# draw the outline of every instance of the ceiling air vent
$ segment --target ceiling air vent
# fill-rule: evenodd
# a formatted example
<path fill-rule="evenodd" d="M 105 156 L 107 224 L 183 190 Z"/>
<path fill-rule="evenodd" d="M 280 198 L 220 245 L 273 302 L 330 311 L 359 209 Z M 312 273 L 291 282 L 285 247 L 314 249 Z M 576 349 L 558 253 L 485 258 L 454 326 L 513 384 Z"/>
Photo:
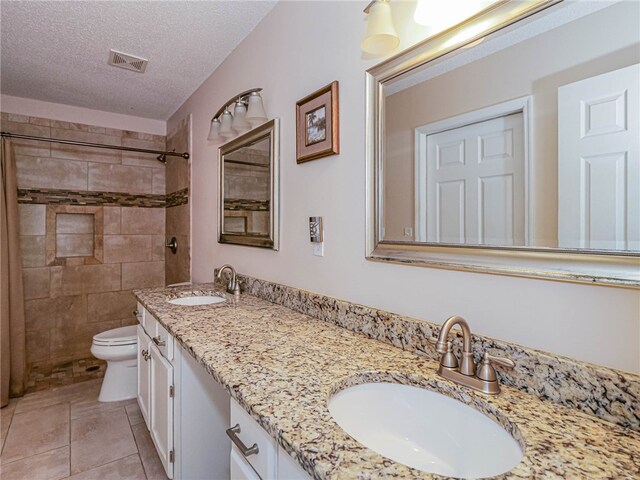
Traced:
<path fill-rule="evenodd" d="M 108 64 L 117 67 L 133 71 L 140 73 L 144 73 L 148 62 L 148 60 L 113 50 L 110 50 Z"/>

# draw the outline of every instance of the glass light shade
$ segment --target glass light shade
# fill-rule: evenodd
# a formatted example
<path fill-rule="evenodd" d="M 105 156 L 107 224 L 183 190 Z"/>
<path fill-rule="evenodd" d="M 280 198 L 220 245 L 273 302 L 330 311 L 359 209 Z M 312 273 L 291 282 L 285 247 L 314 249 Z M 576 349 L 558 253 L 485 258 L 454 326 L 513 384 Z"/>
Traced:
<path fill-rule="evenodd" d="M 254 127 L 260 125 L 268 120 L 263 104 L 261 96 L 258 92 L 252 92 L 249 97 L 248 102 L 248 108 L 245 119 Z"/>
<path fill-rule="evenodd" d="M 233 115 L 226 108 L 221 117 L 220 128 L 220 136 L 226 139 L 233 138 L 237 134 L 233 131 L 232 127 Z"/>
<path fill-rule="evenodd" d="M 367 23 L 367 27 L 365 36 L 361 43 L 361 48 L 364 52 L 376 55 L 381 55 L 389 52 L 398 47 L 400 40 L 393 25 L 390 5 L 387 0 L 377 0 L 370 8 Z"/>
<path fill-rule="evenodd" d="M 246 119 L 247 112 L 247 108 L 245 104 L 241 101 L 236 101 L 235 105 L 232 124 L 232 128 L 239 133 L 243 133 L 251 129 L 251 125 Z"/>
<path fill-rule="evenodd" d="M 220 121 L 217 119 L 213 119 L 211 122 L 210 130 L 207 139 L 209 141 L 219 141 L 223 138 L 220 135 L 220 126 L 221 128 Z"/>

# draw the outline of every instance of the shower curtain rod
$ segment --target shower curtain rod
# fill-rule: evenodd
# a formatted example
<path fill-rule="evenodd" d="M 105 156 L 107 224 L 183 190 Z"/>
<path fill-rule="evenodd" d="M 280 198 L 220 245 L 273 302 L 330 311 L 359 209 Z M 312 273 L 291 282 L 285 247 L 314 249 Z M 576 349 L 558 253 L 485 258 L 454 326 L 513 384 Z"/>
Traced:
<path fill-rule="evenodd" d="M 172 156 L 181 157 L 188 160 L 190 156 L 188 152 L 180 153 L 173 151 L 165 151 L 145 149 L 130 147 L 92 143 L 69 140 L 42 137 L 16 134 L 8 132 L 0 132 L 0 136 L 4 137 L 15 138 L 39 141 L 64 144 L 84 146 L 89 147 L 137 152 L 155 154 L 157 155 L 156 159 L 162 163 L 166 163 L 166 156 Z"/>

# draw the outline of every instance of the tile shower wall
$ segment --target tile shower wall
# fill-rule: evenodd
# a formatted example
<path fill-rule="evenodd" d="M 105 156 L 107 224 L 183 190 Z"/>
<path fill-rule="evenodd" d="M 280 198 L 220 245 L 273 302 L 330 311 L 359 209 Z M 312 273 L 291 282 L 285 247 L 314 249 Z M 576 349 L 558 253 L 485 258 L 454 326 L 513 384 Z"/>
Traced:
<path fill-rule="evenodd" d="M 165 277 L 166 284 L 190 281 L 190 214 L 189 195 L 190 173 L 190 161 L 177 157 L 168 157 L 166 168 L 167 175 L 166 186 L 167 201 L 166 208 L 166 239 L 176 237 L 178 248 L 176 254 L 172 254 L 168 249 L 165 255 L 166 264 Z M 173 132 L 167 136 L 167 150 L 190 151 L 190 115 L 181 121 Z"/>
<path fill-rule="evenodd" d="M 165 220 L 165 167 L 151 155 L 14 139 L 18 178 L 21 250 L 24 276 L 27 341 L 28 389 L 45 388 L 51 373 L 72 362 L 90 357 L 91 336 L 102 331 L 134 323 L 135 302 L 131 289 L 164 285 L 165 253 L 164 242 Z M 164 150 L 165 136 L 3 113 L 1 113 L 2 131 L 28 135 Z"/>

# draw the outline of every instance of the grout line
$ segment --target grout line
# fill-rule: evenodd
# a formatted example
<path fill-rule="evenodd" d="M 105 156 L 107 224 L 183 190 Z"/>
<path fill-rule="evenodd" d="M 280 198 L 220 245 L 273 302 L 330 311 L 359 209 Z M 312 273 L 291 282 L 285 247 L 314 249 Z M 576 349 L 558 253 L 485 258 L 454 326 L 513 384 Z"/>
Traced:
<path fill-rule="evenodd" d="M 134 442 L 136 446 L 138 456 L 146 479 L 148 480 L 148 476 L 146 470 L 142 457 L 140 453 L 140 449 L 137 438 L 136 437 L 133 431 L 133 427 L 130 422 L 129 422 L 132 435 L 134 439 Z"/>
<path fill-rule="evenodd" d="M 70 448 L 70 446 L 68 445 L 63 445 L 48 450 L 36 453 L 35 454 L 13 460 L 10 462 L 2 462 L 2 466 L 11 465 L 15 463 L 20 462 L 31 459 L 36 456 L 42 455 L 57 450 L 65 448 Z"/>
<path fill-rule="evenodd" d="M 72 446 L 71 445 L 72 439 L 71 418 L 71 402 L 69 402 L 69 409 L 68 413 L 69 417 L 69 423 L 68 421 L 69 427 L 69 476 L 73 475 L 72 474 L 71 465 L 72 454 L 71 450 Z"/>
<path fill-rule="evenodd" d="M 13 410 L 10 417 L 9 421 L 9 425 L 7 429 L 6 435 L 2 444 L 2 446 L 0 449 L 0 457 L 2 453 L 3 452 L 6 445 L 9 434 L 10 429 L 15 415 L 15 410 L 20 399 L 16 400 L 16 405 Z"/>

